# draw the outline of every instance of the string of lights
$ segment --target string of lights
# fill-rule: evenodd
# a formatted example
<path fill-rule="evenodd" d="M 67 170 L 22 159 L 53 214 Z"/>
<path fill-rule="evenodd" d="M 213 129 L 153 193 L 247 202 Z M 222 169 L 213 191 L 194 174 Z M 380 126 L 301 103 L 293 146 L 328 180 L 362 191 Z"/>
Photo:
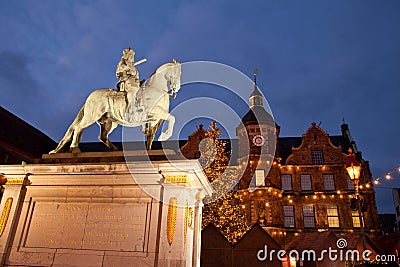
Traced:
<path fill-rule="evenodd" d="M 266 187 L 260 187 L 255 190 L 252 193 L 245 189 L 238 191 L 239 195 L 240 202 L 245 202 L 245 199 L 250 198 L 259 197 L 264 198 L 268 195 L 271 195 L 265 201 L 265 206 L 268 207 L 276 203 L 282 203 L 283 200 L 290 204 L 297 200 L 295 199 L 303 198 L 316 201 L 317 202 L 321 199 L 334 199 L 336 198 L 345 201 L 349 199 L 354 197 L 354 190 L 350 190 L 324 191 L 317 191 L 302 193 L 285 192 L 282 194 L 277 192 L 282 190 L 273 188 L 273 189 Z M 246 204 L 241 204 L 242 209 L 246 209 Z M 272 199 L 273 196 L 276 199 Z"/>
<path fill-rule="evenodd" d="M 376 178 L 372 181 L 375 184 L 373 185 L 378 185 L 382 183 L 382 181 L 389 181 L 395 178 L 392 176 L 395 174 L 400 174 L 400 167 L 396 167 L 398 168 L 395 168 L 386 173 L 384 176 Z M 379 185 L 379 188 L 383 188 L 385 187 L 380 187 Z"/>
<path fill-rule="evenodd" d="M 377 178 L 373 178 L 372 181 L 367 182 L 363 183 L 359 183 L 359 189 L 370 188 L 373 186 L 376 188 L 386 188 L 378 185 L 382 184 L 382 182 L 394 180 L 394 175 L 400 175 L 400 167 L 397 167 L 387 172 L 386 173 L 386 174 L 382 176 Z M 284 165 L 278 164 L 274 161 L 274 165 L 278 165 L 281 169 L 285 168 L 290 171 L 293 170 L 297 170 L 301 167 L 299 166 Z M 315 168 L 322 168 L 322 170 L 327 170 L 329 167 L 329 165 L 323 165 L 322 167 L 320 166 L 308 166 L 306 167 Z"/>

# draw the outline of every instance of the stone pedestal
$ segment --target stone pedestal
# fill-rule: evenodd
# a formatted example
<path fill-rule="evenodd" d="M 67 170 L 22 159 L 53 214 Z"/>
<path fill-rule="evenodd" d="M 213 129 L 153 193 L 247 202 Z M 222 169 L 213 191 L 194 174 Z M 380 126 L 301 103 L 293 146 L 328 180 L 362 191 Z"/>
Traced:
<path fill-rule="evenodd" d="M 200 258 L 200 242 L 202 199 L 205 195 L 211 193 L 210 186 L 197 161 L 173 159 L 148 162 L 133 158 L 129 163 L 121 162 L 108 162 L 106 153 L 86 153 L 81 157 L 77 155 L 45 156 L 42 163 L 23 166 L 0 166 L 0 172 L 5 173 L 7 180 L 0 207 L 0 251 L 2 258 L 1 266 L 156 266 L 199 266 Z M 112 159 L 120 157 L 114 153 Z M 83 163 L 89 161 L 94 163 Z"/>

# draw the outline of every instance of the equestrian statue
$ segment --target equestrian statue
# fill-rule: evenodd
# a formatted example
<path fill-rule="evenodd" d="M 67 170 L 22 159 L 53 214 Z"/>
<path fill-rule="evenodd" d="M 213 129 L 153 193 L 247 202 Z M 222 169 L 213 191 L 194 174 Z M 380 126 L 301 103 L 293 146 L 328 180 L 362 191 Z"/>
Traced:
<path fill-rule="evenodd" d="M 157 68 L 147 81 L 139 80 L 139 74 L 135 66 L 146 61 L 146 58 L 136 62 L 134 60 L 135 51 L 131 48 L 123 49 L 123 54 L 120 61 L 117 66 L 116 75 L 119 80 L 117 84 L 117 90 L 110 88 L 99 89 L 92 92 L 87 98 L 84 104 L 57 147 L 48 153 L 59 153 L 70 143 L 69 151 L 75 153 L 80 152 L 78 145 L 81 139 L 83 130 L 97 121 L 100 127 L 100 133 L 99 138 L 110 150 L 114 151 L 118 148 L 108 140 L 108 135 L 119 125 L 130 127 L 136 127 L 141 126 L 143 134 L 147 137 L 146 149 L 150 149 L 156 132 L 164 120 L 168 121 L 168 126 L 165 132 L 161 133 L 158 140 L 164 141 L 171 137 L 173 128 L 175 121 L 175 117 L 169 113 L 169 102 L 170 98 L 175 98 L 176 94 L 180 89 L 181 63 L 176 61 L 164 64 Z"/>

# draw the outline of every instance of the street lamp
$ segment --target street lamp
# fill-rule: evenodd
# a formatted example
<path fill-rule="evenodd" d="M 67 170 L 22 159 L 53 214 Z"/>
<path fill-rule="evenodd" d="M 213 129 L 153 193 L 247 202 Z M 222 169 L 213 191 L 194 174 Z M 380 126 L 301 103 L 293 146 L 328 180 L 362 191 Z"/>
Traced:
<path fill-rule="evenodd" d="M 358 187 L 361 170 L 361 163 L 356 160 L 355 155 L 351 149 L 349 149 L 349 153 L 347 162 L 346 163 L 346 169 L 349 175 L 351 180 L 355 186 L 356 196 L 356 197 L 359 196 L 359 185 Z"/>
<path fill-rule="evenodd" d="M 349 153 L 348 158 L 346 164 L 346 170 L 351 180 L 355 186 L 355 197 L 356 199 L 359 218 L 360 224 L 360 230 L 362 238 L 364 252 L 366 249 L 366 243 L 364 231 L 364 227 L 365 227 L 361 209 L 361 197 L 359 193 L 359 185 L 360 177 L 362 166 L 362 164 L 356 160 L 355 154 L 353 153 L 352 149 L 349 149 Z"/>

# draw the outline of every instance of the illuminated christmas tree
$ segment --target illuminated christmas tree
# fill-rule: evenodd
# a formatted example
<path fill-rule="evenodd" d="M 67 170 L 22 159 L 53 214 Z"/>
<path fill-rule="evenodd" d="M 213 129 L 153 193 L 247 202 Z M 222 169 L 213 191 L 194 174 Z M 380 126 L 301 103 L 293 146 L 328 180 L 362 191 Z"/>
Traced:
<path fill-rule="evenodd" d="M 230 153 L 226 151 L 227 142 L 219 139 L 222 133 L 215 121 L 209 125 L 210 130 L 206 134 L 206 139 L 203 140 L 200 145 L 201 156 L 200 161 L 203 167 L 204 171 L 212 186 L 214 191 L 214 195 L 204 199 L 205 205 L 203 209 L 203 228 L 210 223 L 213 223 L 227 239 L 230 243 L 236 243 L 244 234 L 249 228 L 246 222 L 246 216 L 240 205 L 240 200 L 239 195 L 236 191 L 232 191 L 232 187 L 236 184 L 237 174 L 237 169 L 233 167 L 229 166 L 229 159 Z"/>

